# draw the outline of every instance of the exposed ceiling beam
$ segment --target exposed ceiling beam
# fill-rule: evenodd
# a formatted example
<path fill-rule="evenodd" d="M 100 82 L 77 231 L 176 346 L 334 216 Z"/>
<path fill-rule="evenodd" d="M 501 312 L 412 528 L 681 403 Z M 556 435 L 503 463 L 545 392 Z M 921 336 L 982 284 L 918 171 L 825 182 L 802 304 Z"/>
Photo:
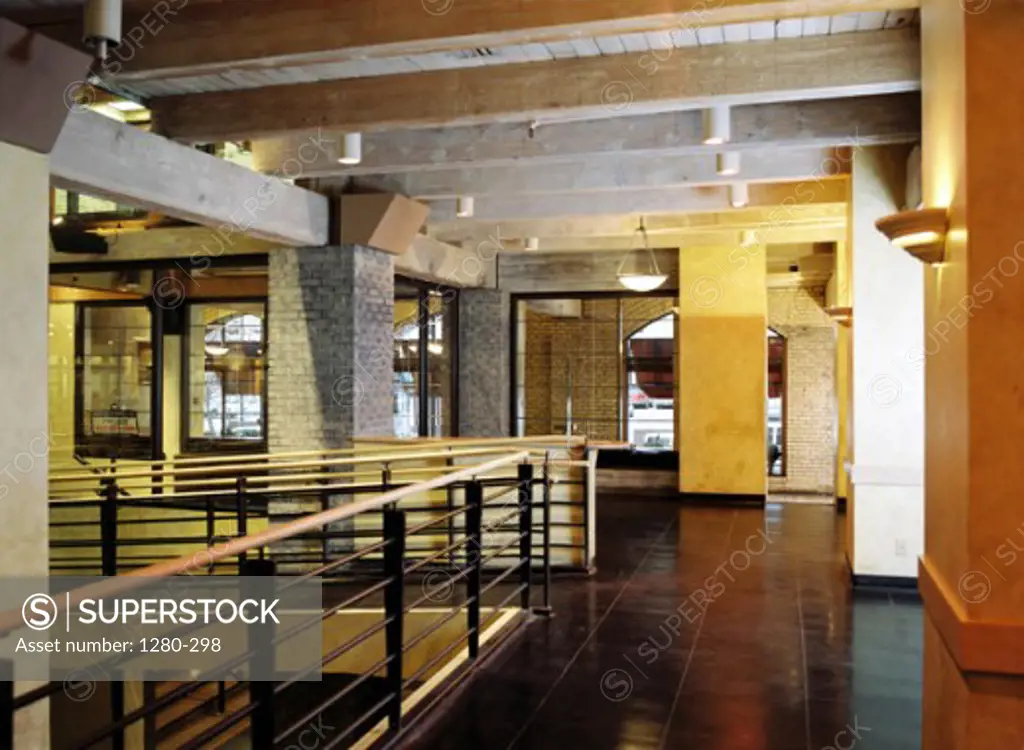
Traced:
<path fill-rule="evenodd" d="M 378 177 L 360 177 L 359 183 L 392 190 L 418 198 L 432 200 L 462 196 L 486 196 L 501 197 L 524 194 L 551 194 L 575 191 L 617 191 L 661 187 L 711 185 L 735 182 L 768 182 L 827 176 L 843 172 L 849 158 L 833 149 L 812 148 L 750 153 L 744 154 L 740 175 L 724 177 L 717 173 L 715 153 L 709 148 L 705 154 L 667 158 L 656 156 L 602 156 L 570 163 L 435 170 Z"/>
<path fill-rule="evenodd" d="M 558 236 L 547 238 L 540 238 L 538 252 L 621 252 L 636 248 L 638 244 L 638 238 L 621 234 L 610 236 Z M 772 230 L 766 238 L 772 244 L 795 244 L 836 242 L 844 240 L 846 230 L 845 223 L 830 223 L 824 226 L 781 226 Z M 652 236 L 652 245 L 660 247 L 675 247 L 707 245 L 715 245 L 742 241 L 741 230 L 726 227 L 721 229 L 697 230 L 687 230 L 674 233 L 662 233 Z M 503 238 L 502 247 L 511 252 L 524 250 L 522 240 L 518 238 Z M 481 237 L 478 242 L 490 241 L 485 237 Z"/>
<path fill-rule="evenodd" d="M 50 172 L 57 186 L 98 196 L 218 229 L 219 241 L 208 249 L 210 253 L 247 235 L 295 246 L 320 246 L 328 242 L 328 198 L 262 175 L 226 161 L 88 111 L 70 112 L 50 157 Z"/>
<path fill-rule="evenodd" d="M 299 163 L 297 152 L 316 132 L 253 143 L 254 167 L 266 172 L 301 168 L 302 176 L 358 175 L 469 167 L 490 167 L 555 162 L 611 154 L 643 156 L 678 156 L 706 153 L 699 110 L 689 110 L 642 116 L 632 116 L 583 121 L 539 123 L 532 131 L 528 123 L 506 123 L 460 128 L 419 129 L 364 134 L 362 164 L 353 167 L 339 164 L 336 144 L 342 143 L 342 131 L 323 133 L 327 148 L 311 152 Z M 730 149 L 741 150 L 848 145 L 866 146 L 913 142 L 920 140 L 920 96 L 916 93 L 842 99 L 762 104 L 733 108 Z"/>
<path fill-rule="evenodd" d="M 451 245 L 422 234 L 416 237 L 408 251 L 395 257 L 395 270 L 400 274 L 433 283 L 459 287 L 470 287 L 493 286 L 495 274 L 495 264 L 493 254 L 482 257 L 471 249 Z"/>
<path fill-rule="evenodd" d="M 659 236 L 725 232 L 739 233 L 744 230 L 757 230 L 763 242 L 776 243 L 784 231 L 799 227 L 813 227 L 825 229 L 846 229 L 847 203 L 801 204 L 795 201 L 780 205 L 711 212 L 648 217 L 645 222 L 652 244 L 660 243 Z M 519 239 L 529 237 L 547 238 L 566 237 L 634 237 L 638 224 L 638 217 L 630 215 L 495 222 L 461 220 L 430 225 L 429 234 L 447 242 L 469 244 L 490 241 L 500 244 L 508 238 Z"/>
<path fill-rule="evenodd" d="M 583 117 L 629 114 L 701 106 L 712 100 L 733 105 L 904 92 L 920 88 L 920 53 L 917 31 L 909 28 L 840 35 L 671 49 L 654 68 L 642 63 L 650 56 L 631 54 L 330 81 L 158 98 L 151 103 L 157 128 L 169 136 L 190 141 L 234 140 L 277 135 L 318 127 L 365 131 L 517 120 L 567 114 Z"/>
<path fill-rule="evenodd" d="M 731 208 L 729 187 L 720 185 L 707 187 L 673 187 L 532 195 L 490 196 L 476 198 L 473 219 L 478 222 L 553 218 L 573 216 L 604 216 L 614 214 L 650 215 L 689 212 L 723 211 Z M 813 178 L 800 182 L 753 184 L 748 187 L 750 206 L 778 206 L 787 200 L 804 204 L 841 202 L 847 200 L 847 180 L 843 178 Z M 434 223 L 452 222 L 457 220 L 455 200 L 431 202 L 430 221 Z"/>
<path fill-rule="evenodd" d="M 674 0 L 589 0 L 585 2 L 542 2 L 538 0 L 386 0 L 296 0 L 256 3 L 240 0 L 203 3 L 170 2 L 173 11 L 159 34 L 138 49 L 125 66 L 131 77 L 142 80 L 169 75 L 207 75 L 284 66 L 430 53 L 651 31 L 685 30 L 718 25 L 801 17 L 911 9 L 920 6 L 919 0 Z M 138 25 L 142 11 L 126 14 L 125 29 Z"/>

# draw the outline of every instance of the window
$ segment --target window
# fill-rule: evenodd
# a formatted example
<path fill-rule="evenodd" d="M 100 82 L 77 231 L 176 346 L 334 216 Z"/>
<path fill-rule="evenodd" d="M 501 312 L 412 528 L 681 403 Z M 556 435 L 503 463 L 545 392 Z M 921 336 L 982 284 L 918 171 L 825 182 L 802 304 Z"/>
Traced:
<path fill-rule="evenodd" d="M 674 409 L 674 364 L 676 315 L 670 313 L 648 323 L 626 339 L 627 407 L 627 439 L 640 450 L 672 450 L 674 446 L 675 416 Z"/>
<path fill-rule="evenodd" d="M 766 420 L 766 456 L 768 476 L 785 476 L 785 427 L 786 363 L 786 338 L 772 329 L 767 330 L 768 368 L 767 384 L 768 384 Z"/>
<path fill-rule="evenodd" d="M 457 293 L 453 290 L 397 277 L 395 284 L 394 326 L 394 428 L 396 437 L 440 437 L 456 435 L 456 406 L 453 386 L 456 373 L 456 357 Z"/>
<path fill-rule="evenodd" d="M 262 449 L 266 441 L 266 333 L 265 329 L 266 303 L 261 300 L 240 302 L 192 303 L 187 305 L 188 324 L 187 337 L 187 448 L 196 451 L 235 447 L 254 450 Z"/>
<path fill-rule="evenodd" d="M 151 312 L 145 304 L 130 302 L 107 302 L 103 303 L 79 303 L 76 312 L 76 381 L 76 450 L 80 455 L 96 457 L 150 458 L 154 449 L 151 420 L 153 360 Z"/>

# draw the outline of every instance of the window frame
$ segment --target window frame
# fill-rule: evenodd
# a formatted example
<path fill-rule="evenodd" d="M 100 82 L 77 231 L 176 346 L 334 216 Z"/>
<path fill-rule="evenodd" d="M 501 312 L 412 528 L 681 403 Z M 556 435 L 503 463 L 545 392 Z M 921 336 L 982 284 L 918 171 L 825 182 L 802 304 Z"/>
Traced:
<path fill-rule="evenodd" d="M 788 429 L 788 411 L 789 403 L 788 385 L 789 381 L 788 374 L 789 361 L 788 356 L 788 337 L 773 326 L 766 326 L 766 380 L 769 373 L 770 362 L 767 342 L 770 337 L 767 332 L 774 333 L 776 338 L 781 341 L 781 383 L 780 388 L 782 404 L 781 404 L 779 428 L 781 432 L 781 438 L 780 442 L 782 450 L 779 474 L 772 474 L 771 467 L 767 467 L 767 478 L 783 479 L 787 477 L 789 448 L 788 443 L 789 434 Z M 766 440 L 768 427 L 767 420 L 767 391 L 766 393 L 766 425 Z"/>
<path fill-rule="evenodd" d="M 182 314 L 180 398 L 180 429 L 182 452 L 188 454 L 244 453 L 267 453 L 269 442 L 268 376 L 269 372 L 269 329 L 270 313 L 269 296 L 246 296 L 229 298 L 195 297 L 186 299 L 182 306 Z M 248 440 L 225 438 L 194 437 L 190 434 L 191 420 L 191 393 L 192 387 L 189 357 L 192 333 L 191 318 L 191 306 L 212 305 L 227 305 L 235 304 L 263 304 L 263 318 L 261 347 L 263 352 L 263 366 L 261 412 L 263 431 L 262 438 L 258 440 Z"/>
<path fill-rule="evenodd" d="M 103 300 L 81 301 L 74 303 L 75 328 L 74 333 L 74 450 L 76 455 L 93 458 L 111 458 L 135 460 L 160 460 L 163 454 L 162 385 L 163 355 L 161 315 L 150 297 L 137 300 Z M 86 330 L 85 321 L 87 308 L 144 308 L 150 315 L 151 372 L 150 385 L 150 435 L 148 441 L 140 437 L 133 442 L 139 447 L 125 452 L 102 451 L 102 442 L 95 440 L 95 436 L 87 436 L 84 429 L 85 383 L 85 346 Z"/>
<path fill-rule="evenodd" d="M 450 434 L 446 436 L 434 436 L 441 438 L 454 438 L 459 436 L 459 408 L 458 385 L 459 359 L 459 308 L 460 294 L 458 288 L 408 277 L 401 274 L 395 274 L 395 287 L 400 283 L 416 290 L 417 313 L 418 371 L 417 383 L 418 413 L 417 426 L 418 438 L 431 438 L 429 428 L 430 417 L 429 406 L 429 323 L 430 319 L 429 300 L 431 292 L 439 293 L 442 300 L 442 311 L 445 339 L 451 342 L 450 392 L 449 416 L 451 424 Z M 445 315 L 450 309 L 451 315 Z"/>

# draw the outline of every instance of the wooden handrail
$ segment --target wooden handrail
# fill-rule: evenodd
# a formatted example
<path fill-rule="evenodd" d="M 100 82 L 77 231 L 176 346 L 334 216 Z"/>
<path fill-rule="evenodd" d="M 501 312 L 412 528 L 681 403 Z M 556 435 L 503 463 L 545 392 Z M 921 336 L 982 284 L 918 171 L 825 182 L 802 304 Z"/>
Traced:
<path fill-rule="evenodd" d="M 358 453 L 392 452 L 398 444 L 409 450 L 428 450 L 435 451 L 441 448 L 449 448 L 485 446 L 501 446 L 513 448 L 523 444 L 544 447 L 559 445 L 579 447 L 587 444 L 587 438 L 582 436 L 567 437 L 556 435 L 545 436 L 506 438 L 417 438 L 410 439 L 381 437 L 377 438 L 367 438 L 358 448 L 312 450 L 251 454 L 227 454 L 159 460 L 127 459 L 131 466 L 142 464 L 153 466 L 182 466 L 186 467 L 226 463 L 240 464 L 291 458 L 352 455 Z M 53 469 L 50 474 L 75 470 L 81 472 L 83 466 L 75 464 Z M 94 471 L 109 469 L 109 464 L 93 466 Z"/>
<path fill-rule="evenodd" d="M 119 471 L 115 474 L 98 475 L 91 473 L 57 476 L 50 479 L 50 484 L 78 482 L 114 478 L 119 480 L 163 477 L 192 476 L 196 475 L 205 477 L 222 473 L 230 474 L 249 469 L 261 469 L 265 468 L 276 471 L 331 466 L 374 464 L 390 464 L 439 458 L 497 455 L 508 449 L 497 448 L 478 448 L 478 449 L 438 451 L 418 453 L 383 453 L 370 456 L 358 456 L 321 460 L 279 462 L 270 464 L 217 466 L 208 468 L 196 467 L 177 470 L 141 470 Z"/>
<path fill-rule="evenodd" d="M 288 539 L 308 531 L 318 531 L 323 527 L 369 511 L 377 510 L 419 493 L 441 488 L 465 480 L 472 480 L 500 468 L 528 460 L 530 455 L 529 451 L 518 451 L 487 462 L 456 470 L 446 475 L 383 493 L 375 497 L 339 506 L 305 516 L 260 532 L 231 540 L 175 559 L 162 562 L 73 590 L 70 603 L 77 604 L 87 598 L 100 598 L 124 593 L 145 584 L 147 580 L 174 576 L 206 568 L 217 561 Z M 0 614 L 0 636 L 24 626 L 21 610 L 13 610 Z M 342 490 L 347 485 L 338 485 Z"/>

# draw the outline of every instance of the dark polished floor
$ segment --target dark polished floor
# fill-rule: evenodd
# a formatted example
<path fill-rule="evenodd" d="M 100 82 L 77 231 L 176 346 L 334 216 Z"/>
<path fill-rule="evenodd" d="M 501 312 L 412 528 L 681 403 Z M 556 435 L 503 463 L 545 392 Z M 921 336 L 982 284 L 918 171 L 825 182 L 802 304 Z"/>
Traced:
<path fill-rule="evenodd" d="M 604 496 L 598 502 L 598 573 L 593 579 L 556 581 L 554 619 L 535 623 L 472 683 L 417 746 L 424 748 L 538 749 L 807 750 L 860 747 L 876 750 L 920 749 L 921 609 L 916 599 L 904 596 L 852 594 L 842 552 L 843 518 L 830 506 L 770 504 L 766 510 L 681 506 L 673 502 Z"/>

